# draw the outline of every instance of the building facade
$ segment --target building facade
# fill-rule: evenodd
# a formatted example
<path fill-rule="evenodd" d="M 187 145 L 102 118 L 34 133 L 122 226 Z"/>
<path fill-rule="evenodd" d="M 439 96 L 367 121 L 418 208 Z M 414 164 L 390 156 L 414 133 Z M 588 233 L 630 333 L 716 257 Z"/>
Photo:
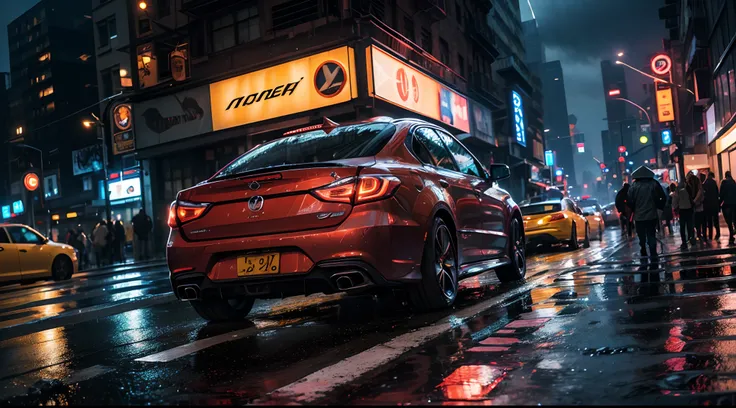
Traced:
<path fill-rule="evenodd" d="M 541 65 L 540 72 L 544 93 L 544 118 L 547 149 L 553 151 L 555 156 L 555 169 L 563 169 L 563 176 L 567 175 L 569 185 L 577 185 L 573 147 L 576 140 L 570 135 L 566 97 L 564 75 L 560 61 L 550 61 Z"/>
<path fill-rule="evenodd" d="M 457 135 L 483 162 L 509 162 L 516 179 L 501 184 L 519 201 L 533 188 L 531 162 L 540 165 L 543 154 L 541 119 L 522 113 L 522 139 L 517 138 L 513 112 L 533 104 L 531 80 L 523 64 L 523 45 L 519 37 L 504 46 L 490 24 L 495 9 L 507 25 L 512 18 L 520 35 L 518 1 L 503 2 L 509 10 L 498 11 L 500 2 L 459 0 L 454 2 L 369 0 L 316 2 L 299 0 L 243 1 L 177 0 L 147 3 L 144 11 L 130 0 L 113 0 L 99 5 L 94 12 L 95 23 L 127 14 L 129 39 L 121 38 L 122 26 L 117 22 L 118 44 L 110 47 L 123 52 L 119 59 L 98 55 L 98 74 L 110 71 L 114 83 L 127 81 L 122 69 L 129 73 L 130 88 L 121 85 L 122 95 L 114 99 L 108 132 L 112 148 L 123 139 L 123 151 L 133 144 L 135 155 L 126 163 L 127 153 L 112 156 L 111 169 L 121 171 L 122 182 L 138 177 L 143 193 L 135 205 L 143 205 L 154 219 L 157 244 L 165 241 L 168 207 L 179 191 L 205 180 L 237 156 L 263 142 L 277 138 L 292 129 L 322 123 L 324 116 L 339 123 L 378 116 L 417 117 L 439 124 Z M 132 123 L 127 132 L 118 125 L 114 112 L 119 104 L 131 105 Z M 511 52 L 500 68 L 495 65 L 502 55 L 501 46 Z M 104 8 L 118 3 L 126 10 L 106 12 Z"/>
<path fill-rule="evenodd" d="M 8 34 L 12 85 L 9 92 L 9 113 L 7 133 L 10 194 L 6 201 L 22 202 L 23 212 L 16 212 L 16 207 L 10 215 L 29 223 L 33 222 L 38 229 L 45 233 L 58 232 L 58 220 L 52 220 L 52 214 L 62 213 L 71 220 L 76 217 L 75 212 L 82 211 L 98 194 L 94 180 L 78 173 L 79 157 L 74 157 L 74 152 L 96 144 L 96 135 L 83 127 L 82 119 L 89 116 L 83 111 L 96 103 L 97 98 L 92 34 L 91 5 L 87 2 L 69 2 L 62 0 L 43 0 L 8 25 Z M 41 184 L 37 191 L 29 194 L 22 185 L 23 174 L 32 169 L 40 174 Z"/>

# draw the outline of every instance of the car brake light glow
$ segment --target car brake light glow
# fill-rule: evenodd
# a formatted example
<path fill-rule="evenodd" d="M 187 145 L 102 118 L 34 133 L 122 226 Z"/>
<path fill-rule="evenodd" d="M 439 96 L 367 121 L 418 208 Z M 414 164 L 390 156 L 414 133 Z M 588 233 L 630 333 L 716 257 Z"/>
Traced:
<path fill-rule="evenodd" d="M 325 201 L 351 203 L 355 190 L 355 177 L 351 177 L 337 181 L 326 186 L 315 190 L 313 192 L 317 197 Z"/>
<path fill-rule="evenodd" d="M 180 225 L 198 218 L 202 215 L 209 206 L 209 203 L 199 203 L 177 202 L 173 202 L 170 208 L 168 223 L 170 227 L 174 228 Z"/>
<path fill-rule="evenodd" d="M 563 213 L 558 213 L 551 215 L 549 221 L 550 222 L 562 220 L 567 218 L 567 215 Z"/>
<path fill-rule="evenodd" d="M 390 176 L 376 175 L 374 176 L 361 176 L 357 180 L 353 177 L 338 181 L 321 188 L 312 191 L 318 198 L 324 201 L 358 204 L 389 198 L 400 184 L 400 179 Z"/>
<path fill-rule="evenodd" d="M 282 136 L 288 136 L 311 131 L 322 129 L 323 125 L 324 124 L 317 124 L 319 125 L 314 125 L 300 128 L 285 132 Z"/>

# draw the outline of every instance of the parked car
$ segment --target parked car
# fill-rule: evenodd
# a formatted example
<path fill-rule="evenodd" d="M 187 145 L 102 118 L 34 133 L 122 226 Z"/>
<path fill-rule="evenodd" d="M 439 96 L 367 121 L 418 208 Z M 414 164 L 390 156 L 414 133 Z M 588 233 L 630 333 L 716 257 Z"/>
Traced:
<path fill-rule="evenodd" d="M 441 128 L 417 119 L 394 119 L 382 117 L 343 126 L 327 120 L 320 126 L 287 132 L 284 137 L 258 146 L 232 161 L 208 180 L 178 193 L 169 215 L 170 234 L 167 247 L 167 258 L 175 295 L 189 302 L 202 317 L 211 321 L 241 319 L 249 313 L 255 299 L 317 293 L 357 293 L 384 288 L 406 287 L 413 305 L 419 309 L 436 309 L 454 304 L 460 279 L 493 269 L 501 281 L 521 280 L 526 274 L 525 237 L 520 210 L 508 193 L 493 184 L 511 175 L 507 165 L 493 163 L 487 170 L 457 139 Z"/>
<path fill-rule="evenodd" d="M 56 280 L 63 280 L 70 279 L 78 270 L 78 260 L 74 248 L 68 245 L 54 242 L 45 237 L 40 233 L 27 225 L 17 224 L 0 224 L 0 282 L 35 280 L 45 278 L 52 278 Z"/>
<path fill-rule="evenodd" d="M 602 210 L 602 215 L 606 226 L 619 226 L 620 222 L 620 216 L 618 211 L 615 206 L 615 203 L 611 203 L 604 206 Z"/>
<path fill-rule="evenodd" d="M 581 243 L 586 249 L 590 244 L 590 230 L 588 222 L 581 209 L 570 198 L 564 198 L 560 200 L 553 200 L 521 206 L 525 231 L 529 247 L 534 248 L 541 246 L 549 246 L 557 244 L 566 244 L 572 249 L 578 249 Z"/>

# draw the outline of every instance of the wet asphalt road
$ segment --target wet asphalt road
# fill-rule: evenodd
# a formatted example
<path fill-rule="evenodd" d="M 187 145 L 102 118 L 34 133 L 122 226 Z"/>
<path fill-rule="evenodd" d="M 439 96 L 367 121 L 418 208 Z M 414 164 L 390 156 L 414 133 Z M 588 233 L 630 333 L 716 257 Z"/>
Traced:
<path fill-rule="evenodd" d="M 736 319 L 736 280 L 730 275 L 736 252 L 722 242 L 702 245 L 681 254 L 670 237 L 663 240 L 666 254 L 656 266 L 634 257 L 637 242 L 622 239 L 617 229 L 607 230 L 603 242 L 575 251 L 560 249 L 531 257 L 526 282 L 500 286 L 492 272 L 464 280 L 455 308 L 434 313 L 414 314 L 401 298 L 315 296 L 257 302 L 249 320 L 238 324 L 207 325 L 186 305 L 171 295 L 166 268 L 159 263 L 82 273 L 63 283 L 48 282 L 0 287 L 0 400 L 13 404 L 202 404 L 285 403 L 418 404 L 453 403 L 526 404 L 628 404 L 733 403 L 736 371 Z"/>

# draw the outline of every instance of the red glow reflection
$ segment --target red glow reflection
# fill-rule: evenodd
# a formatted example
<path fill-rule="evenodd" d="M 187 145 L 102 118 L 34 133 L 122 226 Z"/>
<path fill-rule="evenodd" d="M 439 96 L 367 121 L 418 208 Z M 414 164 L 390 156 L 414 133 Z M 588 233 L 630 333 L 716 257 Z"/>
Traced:
<path fill-rule="evenodd" d="M 460 367 L 447 377 L 437 388 L 442 388 L 444 394 L 448 399 L 459 400 L 469 400 L 482 399 L 492 391 L 503 379 L 507 373 L 501 368 L 485 365 L 467 365 Z"/>

